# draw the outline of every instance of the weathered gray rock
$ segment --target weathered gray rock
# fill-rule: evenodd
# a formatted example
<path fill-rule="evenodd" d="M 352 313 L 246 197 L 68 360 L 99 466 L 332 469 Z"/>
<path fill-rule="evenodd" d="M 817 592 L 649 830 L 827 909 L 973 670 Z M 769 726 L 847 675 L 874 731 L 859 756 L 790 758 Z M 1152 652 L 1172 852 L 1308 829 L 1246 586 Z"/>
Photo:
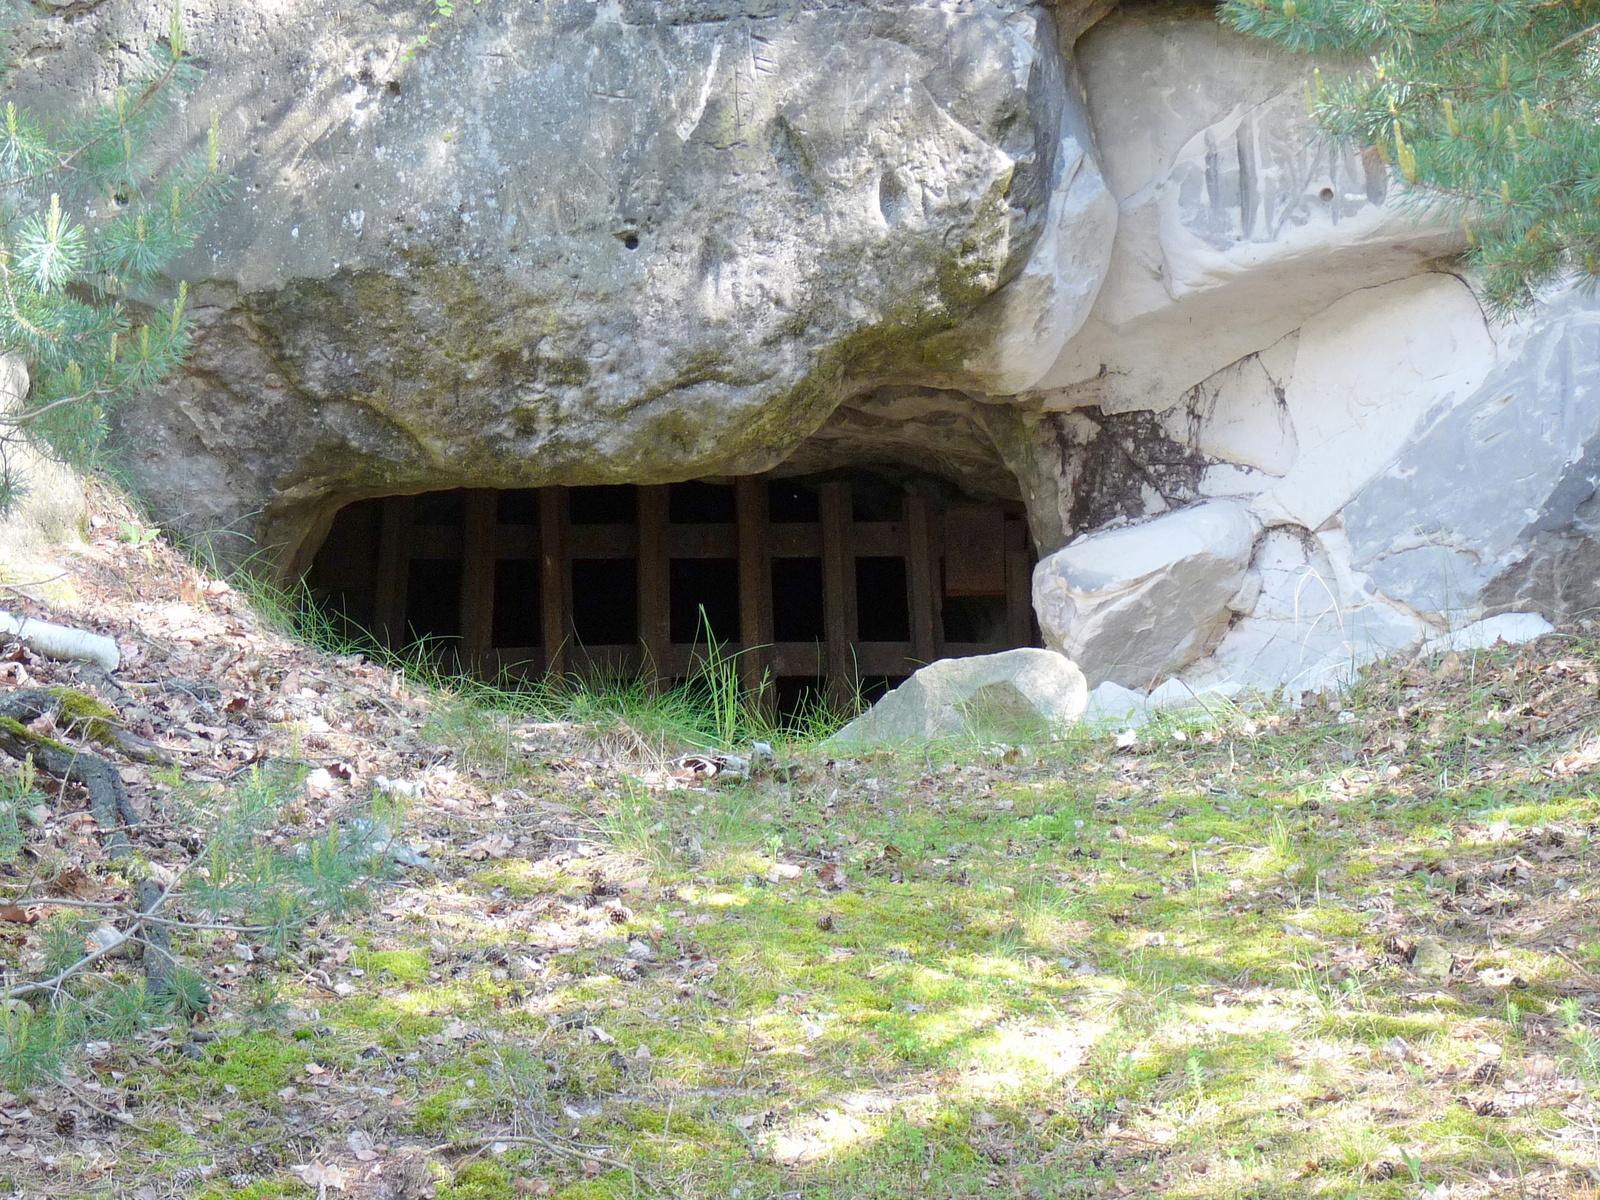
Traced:
<path fill-rule="evenodd" d="M 1356 563 L 1381 591 L 1419 610 L 1448 615 L 1477 612 L 1490 601 L 1558 617 L 1600 603 L 1600 577 L 1569 568 L 1595 556 L 1583 547 L 1600 529 L 1595 520 L 1600 469 L 1600 304 L 1573 292 L 1555 299 L 1519 327 L 1504 331 L 1498 364 L 1468 399 L 1438 408 L 1388 470 L 1373 480 L 1342 511 Z M 1569 569 L 1548 571 L 1551 559 Z"/>
<path fill-rule="evenodd" d="M 1038 562 L 1033 579 L 1034 606 L 1048 644 L 1077 662 L 1093 685 L 1108 680 L 1131 687 L 1150 687 L 1210 652 L 1227 627 L 1250 561 L 1257 526 L 1242 503 L 1221 499 L 1177 511 L 1134 526 L 1091 534 Z"/>
<path fill-rule="evenodd" d="M 1298 330 L 1293 370 L 1285 388 L 1284 406 L 1298 438 L 1294 463 L 1255 506 L 1268 519 L 1290 519 L 1313 531 L 1342 509 L 1365 483 L 1399 456 L 1427 413 L 1466 399 L 1480 386 L 1494 365 L 1496 348 L 1479 305 L 1467 285 L 1455 276 L 1436 272 L 1343 296 Z"/>
<path fill-rule="evenodd" d="M 297 543 L 330 508 L 361 495 L 451 487 L 659 481 L 765 469 L 782 460 L 844 397 L 878 384 L 919 382 L 1011 393 L 1035 382 L 1088 313 L 1109 255 L 1116 215 L 1093 156 L 1077 82 L 1059 50 L 1051 10 L 1022 0 L 881 0 L 867 5 L 785 0 L 509 0 L 458 9 L 412 61 L 403 54 L 418 27 L 416 5 L 370 0 L 338 7 L 288 0 L 269 9 L 198 0 L 185 7 L 193 47 L 209 66 L 186 117 L 196 137 L 216 110 L 239 191 L 179 273 L 191 278 L 202 327 L 189 373 L 126 411 L 118 425 L 124 463 L 165 521 L 181 531 L 231 526 L 262 547 Z M 104 77 L 102 46 L 151 41 L 165 30 L 168 0 L 131 0 L 32 23 L 19 39 L 24 98 Z"/>
<path fill-rule="evenodd" d="M 1418 650 L 1418 656 L 1423 658 L 1445 651 L 1467 651 L 1487 649 L 1497 644 L 1518 645 L 1533 641 L 1554 631 L 1554 625 L 1538 615 L 1530 613 L 1503 613 L 1471 624 L 1429 640 Z"/>
<path fill-rule="evenodd" d="M 1138 728 L 1160 713 L 1178 713 L 1193 714 L 1195 710 L 1202 710 L 1216 717 L 1237 711 L 1232 699 L 1243 691 L 1242 684 L 1225 682 L 1196 689 L 1179 679 L 1169 679 L 1147 694 L 1109 681 L 1101 683 L 1089 693 L 1089 701 L 1079 723 L 1100 728 Z"/>
<path fill-rule="evenodd" d="M 1369 593 L 1349 571 L 1342 538 L 1335 533 L 1313 534 L 1302 527 L 1280 526 L 1268 530 L 1258 542 L 1243 593 L 1254 601 L 1240 606 L 1248 612 L 1236 620 L 1208 660 L 1196 667 L 1194 685 L 1220 680 L 1263 690 L 1283 689 L 1290 697 L 1345 686 L 1360 667 L 1388 654 L 1414 648 L 1429 630 L 1420 619 Z"/>
<path fill-rule="evenodd" d="M 1150 714 L 1145 693 L 1106 680 L 1089 691 L 1086 707 L 1079 721 L 1084 725 L 1092 727 L 1115 726 L 1125 728 L 1136 727 L 1146 722 Z"/>
<path fill-rule="evenodd" d="M 1082 672 L 1068 658 L 1049 650 L 1026 648 L 990 655 L 937 661 L 923 668 L 832 737 L 826 745 L 836 750 L 969 735 L 1012 739 L 1057 736 L 1085 711 L 1089 691 Z"/>
<path fill-rule="evenodd" d="M 1038 386 L 1049 408 L 1169 409 L 1212 374 L 1284 337 L 1344 295 L 1432 269 L 1429 260 L 1455 247 L 1460 227 L 1420 227 L 1413 216 L 1391 203 L 1392 183 L 1381 161 L 1337 146 L 1318 134 L 1305 111 L 1304 90 L 1312 65 L 1303 57 L 1227 31 L 1210 14 L 1178 6 L 1127 6 L 1087 32 L 1077 48 L 1103 168 L 1121 210 L 1111 268 L 1089 319 Z M 1324 62 L 1324 74 L 1338 74 L 1340 64 Z"/>
<path fill-rule="evenodd" d="M 1213 716 L 1225 715 L 1237 711 L 1233 699 L 1244 690 L 1243 685 L 1230 681 L 1221 682 L 1202 687 L 1196 687 L 1180 679 L 1169 679 L 1152 690 L 1146 698 L 1147 710 L 1152 713 L 1160 712 L 1194 714 L 1195 710 L 1201 710 Z"/>

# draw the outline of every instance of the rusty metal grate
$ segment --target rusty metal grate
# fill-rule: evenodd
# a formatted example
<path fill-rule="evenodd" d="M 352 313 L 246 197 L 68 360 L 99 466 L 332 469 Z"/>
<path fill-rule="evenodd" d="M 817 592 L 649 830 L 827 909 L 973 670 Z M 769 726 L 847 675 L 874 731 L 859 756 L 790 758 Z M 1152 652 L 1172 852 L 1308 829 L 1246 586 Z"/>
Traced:
<path fill-rule="evenodd" d="M 935 658 L 987 653 L 1037 643 L 1029 596 L 1032 560 L 1021 513 L 1004 505 L 952 502 L 866 476 L 812 480 L 748 476 L 726 482 L 513 491 L 469 490 L 360 501 L 341 510 L 307 577 L 313 594 L 393 648 L 428 636 L 459 666 L 485 675 L 558 673 L 675 679 L 691 673 L 706 621 L 729 653 L 754 647 L 738 659 L 747 686 L 768 679 L 817 680 L 840 700 L 864 681 L 894 682 Z"/>

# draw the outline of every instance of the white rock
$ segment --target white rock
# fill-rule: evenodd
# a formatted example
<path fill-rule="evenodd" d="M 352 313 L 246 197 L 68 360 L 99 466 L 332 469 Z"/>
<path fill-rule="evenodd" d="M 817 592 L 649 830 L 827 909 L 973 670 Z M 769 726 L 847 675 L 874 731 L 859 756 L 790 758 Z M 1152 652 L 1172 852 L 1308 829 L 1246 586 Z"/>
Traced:
<path fill-rule="evenodd" d="M 976 734 L 1005 737 L 1047 735 L 1075 722 L 1086 708 L 1088 690 L 1082 671 L 1066 657 L 1046 649 L 1022 648 L 991 655 L 942 660 L 929 664 L 832 737 L 826 745 L 838 749 Z"/>
<path fill-rule="evenodd" d="M 1285 400 L 1286 388 L 1293 374 L 1299 335 L 1292 334 L 1264 350 L 1229 365 L 1202 382 L 1190 394 L 1185 405 L 1167 416 L 1167 426 L 1175 435 L 1211 457 L 1281 478 L 1292 468 L 1297 458 L 1298 438 Z"/>
<path fill-rule="evenodd" d="M 1291 696 L 1343 687 L 1360 667 L 1383 655 L 1415 646 L 1427 629 L 1419 619 L 1370 594 L 1348 567 L 1348 550 L 1342 538 L 1333 534 L 1313 535 L 1299 527 L 1274 527 L 1262 535 L 1248 576 L 1259 584 L 1258 595 L 1245 616 L 1235 622 L 1210 658 L 1196 667 L 1207 675 L 1265 691 L 1281 687 Z"/>
<path fill-rule="evenodd" d="M 1300 331 L 1293 371 L 1284 399 L 1299 442 L 1294 468 L 1268 493 L 1270 512 L 1286 514 L 1309 529 L 1317 529 L 1403 451 L 1420 418 L 1431 410 L 1461 401 L 1481 385 L 1494 363 L 1495 348 L 1479 306 L 1468 287 L 1457 277 L 1438 273 L 1348 295 L 1306 323 Z"/>
<path fill-rule="evenodd" d="M 1460 227 L 1425 227 L 1389 201 L 1394 190 L 1382 164 L 1319 137 L 1305 112 L 1304 87 L 1309 68 L 1304 57 L 1228 32 L 1210 15 L 1174 9 L 1167 14 L 1142 7 L 1112 14 L 1080 40 L 1077 50 L 1105 175 L 1120 208 L 1116 242 L 1106 279 L 1089 319 L 1038 385 L 1050 409 L 1100 403 L 1106 411 L 1171 408 L 1187 391 L 1219 370 L 1279 340 L 1344 295 L 1427 271 L 1430 259 L 1460 242 Z"/>
<path fill-rule="evenodd" d="M 1192 684 L 1184 680 L 1174 679 L 1166 681 L 1147 695 L 1108 681 L 1092 690 L 1081 723 L 1085 725 L 1126 729 L 1138 728 L 1159 712 L 1181 712 L 1203 709 L 1214 715 L 1221 715 L 1234 710 L 1233 699 L 1246 691 L 1240 684 L 1230 681 Z"/>
<path fill-rule="evenodd" d="M 1033 588 L 1035 610 L 1047 643 L 1073 660 L 1096 685 L 1108 680 L 1135 688 L 1169 676 L 1208 653 L 1223 634 L 1232 615 L 1228 604 L 1239 592 L 1250 558 L 1256 527 L 1244 506 L 1234 500 L 1215 500 L 1157 517 L 1142 524 L 1090 535 L 1041 560 L 1035 568 Z"/>
<path fill-rule="evenodd" d="M 1230 711 L 1234 708 L 1230 701 L 1245 689 L 1236 682 L 1223 682 L 1197 688 L 1179 679 L 1169 679 L 1153 690 L 1146 699 L 1146 706 L 1150 712 L 1178 712 L 1195 709 L 1204 709 L 1215 714 Z"/>
<path fill-rule="evenodd" d="M 1554 631 L 1555 627 L 1543 617 L 1533 613 L 1504 613 L 1478 621 L 1464 627 L 1424 642 L 1418 653 L 1419 657 L 1425 657 L 1448 650 L 1465 651 L 1488 649 L 1501 642 L 1510 645 L 1518 645 L 1533 641 Z"/>
<path fill-rule="evenodd" d="M 1600 465 L 1600 302 L 1576 290 L 1555 296 L 1517 325 L 1497 330 L 1502 342 L 1499 363 L 1470 400 L 1437 412 L 1385 472 L 1373 480 L 1343 511 L 1356 563 L 1386 593 L 1420 611 L 1473 618 L 1487 605 L 1537 611 L 1557 620 L 1600 604 L 1599 503 L 1594 489 Z"/>
<path fill-rule="evenodd" d="M 1085 710 L 1081 717 L 1081 724 L 1095 726 L 1116 725 L 1126 727 L 1139 725 L 1149 718 L 1145 694 L 1110 681 L 1101 683 L 1090 692 Z"/>
<path fill-rule="evenodd" d="M 1035 386 L 1088 317 L 1110 262 L 1118 212 L 1095 157 L 1092 133 L 1083 112 L 1070 102 L 1061 114 L 1059 139 L 1054 149 L 1050 196 L 1040 237 L 1023 269 L 992 299 L 972 325 L 989 329 L 988 344 L 963 365 L 993 394 L 1013 394 Z M 1074 70 L 1052 55 L 1041 55 L 1035 69 L 1042 74 L 1041 92 L 1080 95 L 1082 85 Z"/>

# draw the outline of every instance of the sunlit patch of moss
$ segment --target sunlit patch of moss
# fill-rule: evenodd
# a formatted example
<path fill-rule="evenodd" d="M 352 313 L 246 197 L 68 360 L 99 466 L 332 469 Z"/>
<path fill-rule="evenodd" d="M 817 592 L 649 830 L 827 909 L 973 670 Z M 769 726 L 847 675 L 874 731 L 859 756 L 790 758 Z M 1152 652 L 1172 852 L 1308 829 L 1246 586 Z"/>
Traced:
<path fill-rule="evenodd" d="M 1334 1012 L 1322 1015 L 1317 1023 L 1318 1030 L 1332 1037 L 1341 1037 L 1376 1047 L 1397 1037 L 1412 1043 L 1447 1029 L 1449 1014 L 1434 1013 L 1420 1014 L 1392 1014 L 1369 1012 Z"/>
<path fill-rule="evenodd" d="M 413 984 L 384 996 L 395 1012 L 415 1016 L 464 1017 L 494 1006 L 495 999 L 509 990 L 509 984 L 493 979 L 487 970 L 445 981 Z"/>
<path fill-rule="evenodd" d="M 326 1067 L 336 1061 L 337 1053 L 328 1044 L 317 1045 L 272 1030 L 245 1034 L 208 1044 L 207 1052 L 174 1077 L 173 1084 L 180 1086 L 186 1081 L 206 1091 L 234 1088 L 240 1100 L 274 1109 L 279 1105 L 276 1093 L 290 1085 L 307 1085 L 306 1065 L 314 1061 Z"/>
<path fill-rule="evenodd" d="M 286 1175 L 278 1178 L 256 1181 L 239 1188 L 223 1185 L 215 1185 L 198 1194 L 194 1200 L 301 1200 L 316 1193 L 293 1176 Z"/>
<path fill-rule="evenodd" d="M 445 1018 L 435 1015 L 426 1015 L 404 1010 L 389 997 L 350 998 L 328 1012 L 328 1019 L 337 1026 L 361 1031 L 372 1036 L 377 1045 L 390 1050 L 412 1049 L 420 1040 L 437 1034 L 445 1023 Z"/>
<path fill-rule="evenodd" d="M 1534 802 L 1517 805 L 1504 805 L 1481 813 L 1479 818 L 1487 823 L 1506 822 L 1513 831 L 1540 825 L 1570 821 L 1589 821 L 1600 815 L 1600 793 L 1594 793 L 1586 787 L 1584 794 L 1564 800 Z"/>
<path fill-rule="evenodd" d="M 1337 938 L 1356 938 L 1365 931 L 1366 921 L 1363 915 L 1346 909 L 1324 905 L 1317 907 L 1300 909 L 1294 915 L 1294 924 L 1299 927 L 1317 931 Z"/>
<path fill-rule="evenodd" d="M 412 1116 L 412 1125 L 418 1132 L 436 1136 L 448 1135 L 456 1130 L 471 1111 L 482 1106 L 486 1101 L 476 1087 L 469 1087 L 466 1079 L 457 1079 L 436 1087 L 420 1100 Z"/>
<path fill-rule="evenodd" d="M 174 1121 L 158 1120 L 150 1124 L 147 1132 L 142 1135 L 143 1143 L 148 1147 L 174 1156 L 193 1152 L 199 1148 L 199 1144 L 192 1135 L 184 1133 Z"/>
<path fill-rule="evenodd" d="M 552 1200 L 616 1200 L 636 1194 L 633 1177 L 622 1171 L 613 1171 L 594 1179 L 573 1183 L 559 1189 L 552 1194 Z"/>
<path fill-rule="evenodd" d="M 426 952 L 414 949 L 381 951 L 358 950 L 351 955 L 352 964 L 381 979 L 385 974 L 397 982 L 408 983 L 419 982 L 426 978 L 431 967 L 431 960 Z"/>
<path fill-rule="evenodd" d="M 504 888 L 509 896 L 515 899 L 522 899 L 579 889 L 587 889 L 588 881 L 547 862 L 510 858 L 490 863 L 473 874 L 473 882 L 485 888 Z"/>
<path fill-rule="evenodd" d="M 505 1165 L 492 1161 L 468 1162 L 458 1170 L 449 1182 L 439 1184 L 435 1193 L 439 1200 L 512 1200 L 517 1194 L 514 1189 L 515 1177 Z"/>

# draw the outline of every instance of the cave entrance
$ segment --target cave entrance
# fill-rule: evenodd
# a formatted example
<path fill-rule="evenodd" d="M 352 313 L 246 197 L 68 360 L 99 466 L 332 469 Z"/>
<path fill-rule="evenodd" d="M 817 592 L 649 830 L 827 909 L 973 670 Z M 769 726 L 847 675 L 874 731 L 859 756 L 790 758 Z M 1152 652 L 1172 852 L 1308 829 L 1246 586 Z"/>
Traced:
<path fill-rule="evenodd" d="M 790 712 L 814 695 L 842 705 L 859 690 L 870 699 L 929 661 L 1038 644 L 1030 597 L 1032 558 L 1020 504 L 970 502 L 859 471 L 844 477 L 745 477 L 655 486 L 552 487 L 523 490 L 461 490 L 356 501 L 339 511 L 307 575 L 312 595 L 342 619 L 395 650 L 423 641 L 445 666 L 490 677 L 553 674 L 679 680 L 691 674 L 710 634 L 730 653 L 737 652 L 742 682 Z"/>

